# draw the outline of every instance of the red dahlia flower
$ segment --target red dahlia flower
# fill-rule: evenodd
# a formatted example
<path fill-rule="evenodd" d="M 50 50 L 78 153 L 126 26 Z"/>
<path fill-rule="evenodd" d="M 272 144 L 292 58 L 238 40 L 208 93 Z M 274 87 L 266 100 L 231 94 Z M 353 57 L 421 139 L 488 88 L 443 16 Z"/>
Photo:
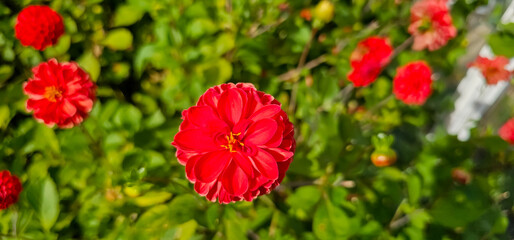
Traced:
<path fill-rule="evenodd" d="M 431 76 L 431 69 L 425 62 L 421 61 L 408 63 L 408 64 L 397 69 L 397 73 L 393 81 L 393 92 L 397 98 L 403 101 L 404 103 L 412 105 L 421 105 L 424 103 L 431 93 L 431 85 L 432 81 Z"/>
<path fill-rule="evenodd" d="M 234 84 L 230 83 L 212 87 L 203 94 L 195 106 L 183 111 L 183 121 L 172 143 L 177 149 L 176 155 L 180 163 L 185 166 L 187 178 L 193 183 L 196 191 L 209 200 L 224 203 L 243 200 L 250 201 L 260 195 L 267 194 L 281 182 L 291 162 L 295 150 L 294 129 L 286 114 L 281 108 L 281 104 L 270 95 L 257 90 L 252 84 L 244 83 Z"/>
<path fill-rule="evenodd" d="M 41 6 L 33 5 L 25 8 L 20 12 L 16 20 L 15 31 L 16 38 L 25 46 L 31 46 L 38 50 L 43 50 L 47 47 L 56 44 L 59 38 L 64 32 L 64 26 L 62 18 L 59 14 L 47 6 Z"/>
<path fill-rule="evenodd" d="M 499 136 L 504 140 L 512 145 L 514 145 L 514 118 L 513 118 L 509 120 L 499 129 Z"/>
<path fill-rule="evenodd" d="M 491 59 L 479 56 L 470 66 L 478 68 L 482 73 L 488 84 L 492 85 L 496 84 L 500 81 L 508 81 L 511 75 L 511 71 L 505 69 L 506 65 L 509 64 L 509 59 L 503 56 L 498 56 L 493 59 Z"/>
<path fill-rule="evenodd" d="M 451 16 L 448 9 L 446 0 L 421 0 L 414 4 L 411 9 L 411 23 L 408 29 L 409 33 L 411 33 L 414 38 L 414 43 L 412 47 L 415 50 L 419 51 L 427 48 L 431 51 L 436 50 L 445 45 L 448 41 L 456 36 L 457 32 L 456 28 L 453 25 Z"/>
<path fill-rule="evenodd" d="M 56 59 L 52 59 L 47 62 L 42 63 L 32 69 L 34 77 L 26 82 L 23 87 L 24 93 L 29 97 L 26 104 L 27 111 L 34 111 L 34 117 L 44 123 L 51 127 L 55 124 L 61 128 L 70 128 L 82 122 L 88 115 L 92 108 L 95 97 L 95 85 L 91 80 L 88 74 L 84 71 L 74 62 L 64 63 L 58 63 Z"/>
<path fill-rule="evenodd" d="M 5 209 L 18 201 L 18 196 L 22 190 L 22 186 L 19 179 L 15 176 L 10 174 L 10 172 L 6 170 L 2 170 L 4 171 L 0 171 L 0 209 Z"/>
<path fill-rule="evenodd" d="M 391 55 L 393 51 L 388 39 L 375 36 L 374 37 L 370 37 L 358 43 L 357 48 L 352 53 L 350 57 L 350 63 L 352 67 L 352 71 L 348 75 L 348 79 L 353 82 L 354 86 L 357 87 L 367 86 L 376 80 L 382 69 L 384 67 L 389 63 Z"/>

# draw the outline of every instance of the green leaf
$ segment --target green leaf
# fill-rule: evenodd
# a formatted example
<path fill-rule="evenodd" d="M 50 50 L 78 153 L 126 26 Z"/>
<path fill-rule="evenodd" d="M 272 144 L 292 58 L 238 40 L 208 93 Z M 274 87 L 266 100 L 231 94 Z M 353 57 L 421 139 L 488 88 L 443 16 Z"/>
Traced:
<path fill-rule="evenodd" d="M 8 125 L 11 118 L 10 113 L 10 111 L 8 105 L 0 105 L 0 129 L 5 129 Z"/>
<path fill-rule="evenodd" d="M 183 240 L 189 240 L 194 234 L 198 225 L 196 221 L 195 220 L 191 220 L 189 221 L 184 223 L 180 225 L 175 233 L 174 238 L 174 239 Z"/>
<path fill-rule="evenodd" d="M 117 8 L 115 13 L 114 16 L 114 27 L 124 26 L 128 26 L 133 24 L 138 21 L 142 18 L 145 12 L 144 10 L 138 7 L 131 5 L 122 5 Z"/>
<path fill-rule="evenodd" d="M 129 49 L 132 45 L 133 38 L 132 34 L 128 29 L 124 28 L 119 28 L 110 31 L 102 43 L 106 46 L 114 50 L 124 50 Z"/>
<path fill-rule="evenodd" d="M 140 127 L 142 119 L 142 114 L 140 110 L 134 106 L 132 105 L 127 104 L 120 107 L 119 107 L 114 116 L 113 121 L 114 124 L 121 128 L 129 131 L 133 133 L 137 131 Z"/>
<path fill-rule="evenodd" d="M 59 57 L 57 56 L 63 55 L 67 53 L 70 47 L 71 41 L 71 36 L 67 34 L 63 35 L 59 39 L 57 44 L 52 46 L 45 49 L 44 52 L 46 58 Z"/>
<path fill-rule="evenodd" d="M 211 207 L 210 205 L 205 214 L 206 222 L 207 220 L 207 225 L 209 229 L 214 230 L 217 226 L 219 224 L 220 212 L 220 206 L 215 204 L 211 205 Z"/>
<path fill-rule="evenodd" d="M 304 186 L 299 188 L 290 196 L 286 199 L 286 203 L 291 206 L 290 211 L 294 214 L 301 219 L 307 219 L 309 216 L 309 210 L 317 203 L 318 203 L 321 197 L 321 193 L 318 187 L 312 186 Z"/>
<path fill-rule="evenodd" d="M 209 19 L 200 18 L 198 19 L 194 19 L 187 27 L 186 32 L 188 36 L 194 39 L 196 39 L 204 35 L 211 34 L 217 31 L 217 25 Z"/>
<path fill-rule="evenodd" d="M 134 231 L 135 235 L 132 239 L 155 239 L 151 237 L 157 236 L 161 236 L 165 235 L 167 230 L 166 226 L 170 226 L 170 221 L 169 210 L 168 206 L 164 205 L 157 205 L 144 212 L 138 219 L 138 221 L 136 222 Z"/>
<path fill-rule="evenodd" d="M 36 146 L 36 149 L 46 151 L 44 150 L 49 150 L 53 152 L 54 153 L 59 153 L 60 151 L 60 145 L 58 141 L 57 137 L 53 129 L 50 128 L 43 124 L 37 124 L 35 128 L 34 139 L 33 137 L 33 142 Z"/>
<path fill-rule="evenodd" d="M 491 48 L 496 55 L 501 55 L 510 58 L 514 57 L 514 48 L 510 47 L 514 45 L 514 36 L 506 34 L 498 33 L 496 33 L 489 36 L 489 40 L 488 42 L 491 47 Z"/>
<path fill-rule="evenodd" d="M 215 48 L 216 54 L 218 56 L 220 56 L 225 53 L 231 50 L 235 47 L 235 37 L 233 34 L 227 33 L 222 33 L 217 39 L 215 43 L 216 50 Z"/>
<path fill-rule="evenodd" d="M 223 220 L 224 230 L 226 237 L 224 237 L 228 240 L 235 240 L 246 239 L 246 230 L 244 224 L 243 226 L 243 221 L 237 216 L 237 212 L 232 208 L 226 208 L 224 212 Z"/>
<path fill-rule="evenodd" d="M 83 54 L 77 61 L 79 65 L 80 66 L 87 72 L 88 72 L 93 81 L 97 80 L 100 74 L 101 68 L 101 66 L 98 60 L 93 54 L 91 51 L 88 51 Z"/>
<path fill-rule="evenodd" d="M 40 220 L 42 227 L 48 232 L 56 222 L 59 215 L 59 198 L 56 186 L 52 179 L 48 177 L 36 183 L 32 183 L 27 189 L 27 197 L 30 204 L 37 214 Z"/>
<path fill-rule="evenodd" d="M 188 221 L 194 218 L 196 212 L 197 206 L 197 199 L 191 195 L 187 194 L 188 195 L 180 195 L 173 199 L 169 206 L 170 212 L 171 221 L 175 223 L 180 224 Z"/>
<path fill-rule="evenodd" d="M 349 220 L 346 214 L 339 208 L 335 206 L 329 201 L 325 199 L 318 207 L 315 213 L 313 221 L 313 230 L 316 236 L 321 239 L 342 239 L 348 237 L 348 233 L 350 232 L 350 227 Z"/>
<path fill-rule="evenodd" d="M 137 205 L 141 207 L 146 207 L 165 202 L 167 200 L 171 198 L 172 194 L 168 192 L 163 192 L 151 191 L 141 196 L 134 199 L 134 200 L 136 204 Z"/>
<path fill-rule="evenodd" d="M 485 203 L 480 195 L 482 194 L 476 187 L 470 192 L 466 193 L 459 191 L 454 191 L 447 197 L 438 199 L 434 204 L 430 212 L 431 216 L 433 217 L 434 221 L 444 226 L 451 228 L 462 227 L 477 219 L 485 212 L 486 208 Z"/>
<path fill-rule="evenodd" d="M 407 178 L 407 185 L 409 197 L 409 200 L 411 204 L 415 204 L 418 202 L 421 195 L 421 186 L 422 188 L 421 179 L 416 175 L 409 175 Z"/>
<path fill-rule="evenodd" d="M 14 71 L 13 67 L 12 67 L 8 65 L 1 65 L 0 68 L 0 83 L 4 82 L 5 81 L 11 77 Z"/>

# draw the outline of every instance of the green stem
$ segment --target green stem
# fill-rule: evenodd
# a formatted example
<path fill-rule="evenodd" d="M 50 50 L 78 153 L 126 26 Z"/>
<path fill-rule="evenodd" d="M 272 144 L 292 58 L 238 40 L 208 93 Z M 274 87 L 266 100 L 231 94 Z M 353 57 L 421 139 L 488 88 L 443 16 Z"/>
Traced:
<path fill-rule="evenodd" d="M 18 208 L 15 206 L 14 206 L 11 208 L 13 213 L 12 216 L 11 220 L 12 224 L 12 236 L 15 237 L 17 236 L 17 228 L 18 216 L 19 216 L 18 212 Z"/>

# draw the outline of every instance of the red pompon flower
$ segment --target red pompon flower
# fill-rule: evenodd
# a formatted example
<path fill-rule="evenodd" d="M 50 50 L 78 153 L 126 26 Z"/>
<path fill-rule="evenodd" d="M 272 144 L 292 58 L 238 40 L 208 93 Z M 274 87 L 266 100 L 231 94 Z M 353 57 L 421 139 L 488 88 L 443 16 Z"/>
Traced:
<path fill-rule="evenodd" d="M 510 79 L 512 72 L 504 68 L 509 64 L 509 59 L 503 56 L 498 56 L 493 59 L 491 59 L 479 56 L 470 66 L 478 68 L 482 73 L 486 80 L 487 84 L 492 85 L 496 84 L 500 81 L 507 81 Z"/>
<path fill-rule="evenodd" d="M 393 50 L 387 38 L 383 38 L 374 36 L 359 42 L 356 48 L 352 53 L 350 57 L 350 63 L 352 67 L 352 71 L 347 76 L 350 81 L 352 81 L 355 87 L 361 87 L 369 85 L 376 80 L 382 69 L 384 67 L 389 63 Z"/>
<path fill-rule="evenodd" d="M 185 166 L 186 176 L 194 185 L 195 190 L 210 201 L 217 201 L 224 203 L 243 200 L 250 201 L 260 195 L 267 194 L 281 183 L 293 158 L 295 147 L 294 132 L 293 125 L 289 120 L 286 113 L 281 108 L 281 104 L 270 95 L 257 90 L 252 84 L 244 83 L 234 84 L 230 83 L 216 86 L 209 89 L 202 95 L 196 105 L 182 112 L 183 120 L 172 144 L 177 148 L 176 156 L 181 164 Z"/>
<path fill-rule="evenodd" d="M 88 115 L 92 108 L 95 97 L 95 85 L 91 80 L 88 74 L 78 66 L 75 62 L 63 63 L 58 63 L 56 59 L 52 59 L 47 62 L 42 63 L 32 69 L 33 77 L 23 84 L 23 89 L 25 94 L 29 97 L 26 103 L 26 107 L 28 111 L 34 111 L 34 117 L 38 120 L 50 126 L 56 125 L 61 128 L 70 128 L 82 122 Z"/>
<path fill-rule="evenodd" d="M 25 8 L 20 12 L 16 20 L 15 31 L 16 38 L 25 46 L 31 46 L 38 50 L 43 50 L 47 47 L 56 44 L 59 38 L 64 32 L 64 26 L 62 17 L 48 6 L 43 6 L 33 5 Z"/>
<path fill-rule="evenodd" d="M 431 76 L 432 75 L 430 67 L 426 63 L 422 61 L 416 61 L 407 64 L 397 69 L 397 73 L 393 81 L 393 92 L 397 98 L 401 100 L 405 103 L 411 105 L 422 105 L 431 94 L 431 85 L 432 81 Z"/>
<path fill-rule="evenodd" d="M 457 35 L 457 29 L 453 26 L 451 14 L 450 15 L 446 0 L 421 0 L 414 4 L 411 9 L 411 23 L 408 29 L 409 33 L 414 37 L 414 41 L 412 49 L 418 51 L 428 48 L 431 51 L 436 50 L 447 44 L 448 41 Z"/>
<path fill-rule="evenodd" d="M 514 145 L 514 118 L 513 118 L 509 120 L 499 129 L 499 133 L 498 131 L 500 137 L 507 142 L 512 145 Z"/>
<path fill-rule="evenodd" d="M 22 186 L 17 176 L 11 175 L 9 171 L 5 170 L 0 171 L 0 211 L 7 208 L 18 201 L 19 194 L 22 190 Z"/>

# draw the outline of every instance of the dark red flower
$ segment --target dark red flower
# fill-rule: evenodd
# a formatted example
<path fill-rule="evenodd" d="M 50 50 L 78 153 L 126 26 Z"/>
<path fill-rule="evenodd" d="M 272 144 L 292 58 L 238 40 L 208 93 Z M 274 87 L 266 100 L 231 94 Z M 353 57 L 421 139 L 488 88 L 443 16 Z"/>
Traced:
<path fill-rule="evenodd" d="M 63 63 L 58 63 L 56 59 L 52 59 L 47 62 L 42 63 L 32 69 L 34 76 L 24 83 L 23 89 L 28 98 L 26 105 L 28 111 L 34 110 L 34 117 L 39 120 L 50 126 L 56 125 L 61 128 L 70 128 L 82 122 L 88 115 L 92 108 L 95 97 L 95 85 L 91 80 L 88 74 L 84 71 L 75 62 Z"/>
<path fill-rule="evenodd" d="M 509 120 L 499 129 L 499 133 L 498 131 L 500 137 L 507 142 L 512 145 L 514 145 L 514 118 L 513 118 Z"/>
<path fill-rule="evenodd" d="M 16 20 L 15 31 L 16 38 L 25 46 L 31 46 L 38 50 L 43 50 L 47 47 L 56 44 L 59 38 L 64 32 L 64 26 L 62 17 L 48 6 L 43 6 L 33 5 L 25 8 L 20 12 Z"/>
<path fill-rule="evenodd" d="M 431 51 L 434 51 L 447 44 L 448 41 L 457 35 L 457 29 L 453 26 L 452 19 L 447 6 L 447 0 L 419 0 L 411 7 L 411 23 L 409 26 L 408 30 L 414 38 L 412 49 L 419 51 L 427 48 Z"/>
<path fill-rule="evenodd" d="M 195 106 L 183 111 L 183 121 L 178 132 L 175 136 L 172 145 L 178 149 L 176 155 L 180 164 L 185 165 L 187 178 L 193 183 L 196 191 L 209 200 L 224 203 L 243 200 L 250 201 L 260 195 L 267 194 L 281 182 L 292 160 L 295 148 L 294 129 L 286 114 L 281 108 L 281 104 L 270 95 L 256 90 L 252 84 L 244 83 L 232 84 L 230 83 L 212 87 L 203 94 Z"/>
<path fill-rule="evenodd" d="M 503 56 L 498 56 L 493 59 L 491 59 L 479 56 L 470 66 L 478 68 L 482 73 L 488 84 L 492 85 L 496 84 L 500 81 L 507 81 L 510 79 L 512 72 L 504 68 L 509 64 L 509 59 Z"/>
<path fill-rule="evenodd" d="M 9 171 L 5 170 L 0 171 L 0 209 L 2 210 L 7 208 L 18 201 L 19 194 L 22 190 L 22 186 L 17 176 L 11 175 Z"/>
<path fill-rule="evenodd" d="M 393 49 L 387 38 L 383 38 L 374 36 L 359 42 L 356 48 L 352 53 L 350 57 L 350 63 L 352 67 L 352 71 L 348 75 L 348 79 L 353 82 L 354 86 L 357 87 L 367 86 L 376 80 L 382 69 L 384 67 L 389 63 Z"/>
<path fill-rule="evenodd" d="M 431 94 L 431 85 L 432 81 L 431 76 L 432 75 L 430 67 L 426 63 L 422 61 L 415 61 L 408 64 L 397 69 L 397 73 L 393 81 L 393 92 L 397 98 L 403 101 L 404 103 L 412 105 L 422 105 Z"/>

